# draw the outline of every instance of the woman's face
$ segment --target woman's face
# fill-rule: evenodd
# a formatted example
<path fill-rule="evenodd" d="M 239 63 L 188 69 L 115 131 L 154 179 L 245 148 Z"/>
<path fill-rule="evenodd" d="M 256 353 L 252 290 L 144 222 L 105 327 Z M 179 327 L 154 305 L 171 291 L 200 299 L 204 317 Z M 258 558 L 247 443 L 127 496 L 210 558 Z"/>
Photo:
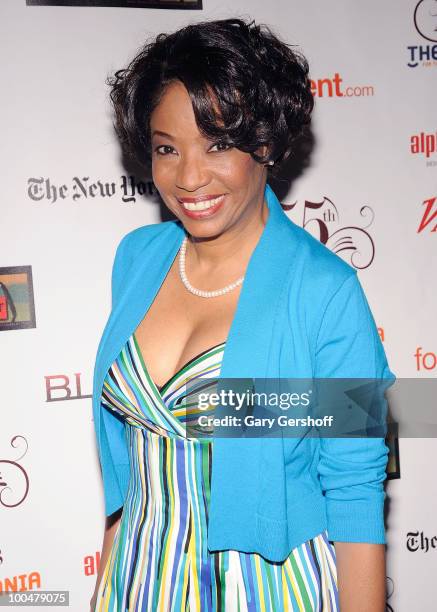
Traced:
<path fill-rule="evenodd" d="M 263 206 L 266 175 L 266 168 L 246 153 L 219 142 L 210 141 L 199 132 L 188 92 L 182 82 L 176 81 L 169 85 L 150 118 L 153 181 L 167 207 L 180 219 L 189 234 L 195 237 L 204 238 L 217 236 L 231 229 L 247 227 L 247 222 L 258 217 Z"/>

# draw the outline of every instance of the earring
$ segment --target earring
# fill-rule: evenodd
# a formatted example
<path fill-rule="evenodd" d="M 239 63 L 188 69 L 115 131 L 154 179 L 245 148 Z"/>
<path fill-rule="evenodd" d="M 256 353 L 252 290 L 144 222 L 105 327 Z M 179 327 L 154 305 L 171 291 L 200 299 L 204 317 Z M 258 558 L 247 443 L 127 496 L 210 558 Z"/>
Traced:
<path fill-rule="evenodd" d="M 264 165 L 269 166 L 273 166 L 275 162 L 273 161 L 275 160 L 271 160 Z"/>

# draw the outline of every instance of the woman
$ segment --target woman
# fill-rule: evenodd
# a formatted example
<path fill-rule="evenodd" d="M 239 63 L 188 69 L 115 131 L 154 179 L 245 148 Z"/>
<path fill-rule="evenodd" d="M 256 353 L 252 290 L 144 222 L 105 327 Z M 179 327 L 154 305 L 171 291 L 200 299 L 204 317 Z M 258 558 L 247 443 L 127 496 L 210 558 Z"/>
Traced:
<path fill-rule="evenodd" d="M 204 378 L 392 377 L 376 327 L 355 270 L 288 218 L 267 182 L 268 173 L 291 153 L 294 139 L 309 121 L 313 105 L 306 60 L 265 28 L 236 19 L 194 24 L 147 44 L 125 71 L 119 71 L 111 81 L 117 131 L 126 152 L 142 163 L 151 162 L 154 183 L 175 220 L 143 226 L 125 235 L 116 252 L 112 278 L 113 307 L 98 350 L 94 375 L 93 411 L 104 485 L 107 522 L 99 571 L 91 606 L 97 610 L 304 610 L 381 611 L 385 608 L 384 495 L 383 487 L 388 449 L 383 439 L 338 439 L 186 436 L 193 414 L 188 382 Z"/>

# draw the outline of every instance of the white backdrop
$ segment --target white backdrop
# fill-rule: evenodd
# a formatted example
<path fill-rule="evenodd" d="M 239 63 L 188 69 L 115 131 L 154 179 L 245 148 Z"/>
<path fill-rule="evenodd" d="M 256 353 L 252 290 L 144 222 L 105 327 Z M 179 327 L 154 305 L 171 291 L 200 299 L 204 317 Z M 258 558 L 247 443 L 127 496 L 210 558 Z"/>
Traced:
<path fill-rule="evenodd" d="M 330 236 L 327 246 L 338 252 L 337 238 L 350 235 L 361 256 L 351 260 L 351 249 L 337 254 L 360 268 L 359 276 L 380 329 L 391 369 L 400 378 L 435 378 L 437 348 L 435 282 L 437 226 L 436 173 L 437 166 L 436 101 L 437 49 L 432 14 L 435 0 L 422 0 L 415 16 L 416 0 L 330 0 L 326 2 L 287 0 L 204 0 L 203 11 L 73 7 L 27 7 L 24 0 L 2 0 L 0 8 L 2 76 L 1 119 L 2 148 L 0 279 L 9 266 L 31 266 L 37 326 L 27 329 L 4 329 L 0 319 L 1 375 L 0 477 L 0 590 L 69 589 L 71 610 L 86 610 L 94 587 L 104 524 L 103 497 L 94 436 L 90 395 L 95 354 L 110 306 L 110 273 L 116 244 L 130 229 L 161 220 L 159 208 L 151 199 L 137 194 L 135 201 L 126 201 L 120 184 L 125 171 L 112 127 L 105 75 L 124 66 L 147 37 L 200 19 L 250 16 L 271 26 L 284 39 L 302 49 L 309 61 L 316 99 L 313 127 L 314 143 L 308 166 L 281 196 L 293 220 L 301 225 L 311 217 L 324 221 Z M 437 610 L 435 586 L 437 555 L 435 439 L 399 439 L 401 477 L 387 482 L 389 514 L 387 524 L 390 607 L 400 612 Z M 116 185 L 112 196 L 97 195 L 83 188 L 99 181 Z M 425 199 L 432 203 L 422 231 L 418 230 L 426 210 Z M 324 202 L 320 209 L 309 208 L 304 202 Z M 67 383 L 71 396 L 64 389 L 46 390 Z M 314 221 L 305 228 L 317 235 Z M 415 358 L 417 346 L 426 357 Z"/>

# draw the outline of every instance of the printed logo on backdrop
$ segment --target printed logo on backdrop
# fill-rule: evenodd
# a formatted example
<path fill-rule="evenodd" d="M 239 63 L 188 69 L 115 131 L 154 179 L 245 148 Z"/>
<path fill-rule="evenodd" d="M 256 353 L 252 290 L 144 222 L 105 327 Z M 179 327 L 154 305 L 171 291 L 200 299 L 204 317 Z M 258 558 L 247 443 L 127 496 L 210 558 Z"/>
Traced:
<path fill-rule="evenodd" d="M 83 560 L 83 568 L 85 576 L 92 576 L 97 575 L 99 570 L 101 559 L 101 554 L 98 549 L 94 554 L 90 554 L 85 556 Z"/>
<path fill-rule="evenodd" d="M 416 32 L 422 39 L 430 42 L 432 44 L 426 43 L 411 45 L 407 47 L 408 55 L 408 67 L 415 68 L 419 66 L 428 68 L 431 67 L 437 67 L 437 0 L 420 0 L 414 9 L 413 20 Z"/>
<path fill-rule="evenodd" d="M 26 6 L 75 6 L 79 7 L 83 6 L 96 7 L 117 7 L 136 8 L 185 9 L 198 10 L 202 9 L 202 0 L 26 0 Z"/>
<path fill-rule="evenodd" d="M 327 77 L 310 80 L 311 86 L 311 91 L 314 97 L 323 98 L 336 98 L 367 97 L 375 95 L 374 86 L 369 84 L 365 85 L 347 85 L 343 83 L 343 79 L 337 71 L 332 77 Z"/>
<path fill-rule="evenodd" d="M 13 266 L 11 267 L 0 267 L 0 331 L 16 329 L 36 328 L 32 272 L 31 266 Z"/>
<path fill-rule="evenodd" d="M 27 191 L 28 197 L 35 202 L 59 203 L 66 200 L 76 201 L 81 200 L 90 200 L 102 198 L 120 198 L 124 203 L 135 203 L 138 197 L 145 196 L 156 196 L 158 192 L 152 181 L 137 180 L 133 175 L 122 175 L 119 183 L 105 181 L 95 177 L 83 176 L 73 176 L 69 183 L 58 183 L 47 177 L 32 177 L 27 180 Z"/>
<path fill-rule="evenodd" d="M 437 354 L 435 351 L 431 350 L 423 352 L 423 346 L 417 346 L 415 352 L 413 356 L 415 360 L 416 371 L 425 372 L 431 372 L 437 369 Z"/>
<path fill-rule="evenodd" d="M 426 230 L 428 232 L 432 233 L 437 231 L 437 198 L 435 197 L 423 201 L 422 204 L 425 208 L 416 233 L 420 233 Z"/>
<path fill-rule="evenodd" d="M 24 436 L 16 435 L 11 440 L 10 444 L 15 450 L 22 440 L 26 446 L 19 456 L 14 459 L 3 457 L 3 451 L 0 457 L 0 506 L 8 508 L 14 508 L 22 504 L 28 495 L 29 487 L 29 478 L 27 473 L 23 466 L 19 463 L 27 453 L 28 445 L 26 438 Z"/>
<path fill-rule="evenodd" d="M 428 167 L 437 166 L 437 131 L 428 133 L 424 132 L 410 136 L 410 153 L 424 161 Z"/>
<path fill-rule="evenodd" d="M 28 449 L 28 444 L 26 438 L 21 435 L 15 435 L 10 442 L 10 446 L 15 449 L 13 458 L 9 453 L 4 453 L 3 448 L 0 448 L 0 509 L 6 509 L 15 508 L 23 504 L 28 495 L 29 489 L 29 479 L 27 471 L 20 463 L 27 453 Z M 29 591 L 42 588 L 42 580 L 40 572 L 27 570 L 15 575 L 5 576 L 0 579 L 0 595 L 8 592 L 15 593 Z M 0 549 L 0 565 L 4 564 L 6 557 Z"/>
<path fill-rule="evenodd" d="M 360 269 L 368 268 L 374 259 L 375 249 L 374 242 L 368 230 L 374 219 L 374 213 L 371 207 L 367 205 L 362 206 L 359 211 L 361 218 L 361 224 L 346 226 L 340 226 L 340 215 L 336 206 L 330 198 L 325 195 L 320 202 L 298 201 L 292 204 L 283 204 L 284 210 L 293 212 L 293 221 L 297 223 L 337 255 L 341 257 L 354 267 Z"/>
<path fill-rule="evenodd" d="M 52 402 L 90 398 L 93 396 L 90 394 L 82 394 L 81 373 L 77 372 L 71 376 L 64 374 L 45 375 L 46 402 Z"/>
<path fill-rule="evenodd" d="M 36 589 L 40 589 L 42 584 L 41 575 L 39 571 L 31 572 L 27 571 L 14 576 L 8 576 L 4 578 L 0 578 L 0 595 L 7 593 L 17 593 L 35 590 Z M 5 560 L 0 549 L 0 566 Z M 20 603 L 15 603 L 14 607 L 20 605 Z M 5 602 L 2 602 L 2 607 L 4 606 Z"/>
<path fill-rule="evenodd" d="M 411 531 L 406 534 L 406 547 L 409 552 L 437 553 L 437 535 L 427 535 L 422 531 Z"/>
<path fill-rule="evenodd" d="M 36 571 L 28 571 L 26 574 L 24 571 L 17 575 L 9 576 L 0 579 L 0 595 L 3 595 L 7 593 L 13 594 L 17 598 L 12 605 L 18 607 L 27 604 L 25 603 L 21 603 L 20 599 L 27 598 L 26 592 L 33 591 L 37 589 L 41 589 L 42 583 L 42 577 L 40 572 Z M 10 602 L 2 598 L 0 606 L 5 608 Z M 29 597 L 28 605 L 38 606 L 42 604 L 29 604 L 32 599 L 32 593 Z M 43 593 L 39 591 L 37 596 L 42 600 Z M 20 593 L 24 597 L 20 598 Z M 48 603 L 45 605 L 54 605 Z M 12 606 L 7 606 L 11 609 Z"/>

